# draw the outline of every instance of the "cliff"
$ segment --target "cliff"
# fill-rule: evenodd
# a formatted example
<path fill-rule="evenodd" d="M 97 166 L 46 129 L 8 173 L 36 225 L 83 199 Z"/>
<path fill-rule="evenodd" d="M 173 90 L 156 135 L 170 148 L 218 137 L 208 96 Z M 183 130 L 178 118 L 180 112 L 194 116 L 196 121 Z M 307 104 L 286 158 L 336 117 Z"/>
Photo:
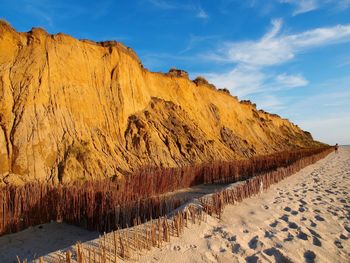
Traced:
<path fill-rule="evenodd" d="M 64 34 L 50 35 L 42 29 L 34 28 L 28 33 L 19 33 L 5 23 L 0 23 L 0 183 L 19 183 L 35 180 L 59 182 L 68 182 L 75 179 L 84 179 L 122 176 L 147 165 L 172 167 L 216 160 L 228 160 L 296 148 L 310 147 L 318 145 L 309 134 L 287 120 L 257 109 L 254 104 L 246 101 L 242 102 L 225 92 L 217 90 L 204 80 L 190 81 L 186 72 L 173 69 L 167 74 L 149 72 L 142 65 L 136 54 L 130 49 L 119 43 L 113 41 L 98 43 L 85 40 L 78 40 Z"/>

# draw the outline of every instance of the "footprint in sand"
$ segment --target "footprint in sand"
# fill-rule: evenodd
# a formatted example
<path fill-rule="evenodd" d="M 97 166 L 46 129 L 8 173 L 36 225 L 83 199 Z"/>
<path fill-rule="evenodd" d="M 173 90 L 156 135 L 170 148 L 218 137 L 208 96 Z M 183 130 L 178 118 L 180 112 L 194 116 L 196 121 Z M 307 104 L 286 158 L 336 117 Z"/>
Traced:
<path fill-rule="evenodd" d="M 254 250 L 258 248 L 261 248 L 263 245 L 264 244 L 260 241 L 258 236 L 256 236 L 252 238 L 248 243 L 249 248 L 254 249 Z"/>
<path fill-rule="evenodd" d="M 264 237 L 271 239 L 271 238 L 275 236 L 275 234 L 273 232 L 269 231 L 265 231 L 265 233 Z"/>
<path fill-rule="evenodd" d="M 269 224 L 269 226 L 275 228 L 279 222 L 278 222 L 276 219 L 273 223 Z"/>
<path fill-rule="evenodd" d="M 318 237 L 316 238 L 321 238 L 321 236 L 315 231 L 313 229 L 307 228 L 311 235 Z"/>
<path fill-rule="evenodd" d="M 343 246 L 340 240 L 335 240 L 334 243 L 335 244 L 337 248 L 342 249 L 343 247 Z"/>
<path fill-rule="evenodd" d="M 325 221 L 325 219 L 319 215 L 316 215 L 315 218 L 317 221 Z"/>
<path fill-rule="evenodd" d="M 227 251 L 227 249 L 222 246 L 221 246 L 219 250 L 219 252 L 223 253 Z"/>
<path fill-rule="evenodd" d="M 181 249 L 181 247 L 177 245 L 176 244 L 173 248 L 174 251 L 180 251 Z"/>
<path fill-rule="evenodd" d="M 320 247 L 322 246 L 322 244 L 320 240 L 315 236 L 313 236 L 313 245 Z"/>
<path fill-rule="evenodd" d="M 313 251 L 309 250 L 307 250 L 304 254 L 305 262 L 308 263 L 314 263 L 315 261 L 316 255 Z"/>
<path fill-rule="evenodd" d="M 298 200 L 302 205 L 306 205 L 308 203 L 304 201 L 305 200 L 300 199 Z"/>
<path fill-rule="evenodd" d="M 235 235 L 232 236 L 227 239 L 227 240 L 231 242 L 235 242 L 237 240 L 237 236 Z"/>
<path fill-rule="evenodd" d="M 293 210 L 292 209 L 291 214 L 295 216 L 296 215 L 298 215 L 298 211 Z"/>
<path fill-rule="evenodd" d="M 306 235 L 303 231 L 299 230 L 297 236 L 298 238 L 305 241 L 309 239 L 308 238 L 307 233 Z"/>
<path fill-rule="evenodd" d="M 245 258 L 246 262 L 247 263 L 257 263 L 259 259 L 260 258 L 255 255 L 251 255 L 253 256 L 249 256 Z"/>
<path fill-rule="evenodd" d="M 241 245 L 237 243 L 233 245 L 232 248 L 232 253 L 237 254 L 241 254 L 243 253 L 241 247 Z"/>
<path fill-rule="evenodd" d="M 350 238 L 348 237 L 343 234 L 342 233 L 339 237 L 341 238 L 339 239 L 347 240 Z"/>
<path fill-rule="evenodd" d="M 284 211 L 289 212 L 291 211 L 291 208 L 290 207 L 286 207 L 285 206 Z"/>
<path fill-rule="evenodd" d="M 266 249 L 263 251 L 266 255 L 270 256 L 274 256 L 275 260 L 275 262 L 279 262 L 292 263 L 292 260 L 291 260 L 280 252 L 280 250 L 279 250 L 274 247 L 268 249 Z"/>
<path fill-rule="evenodd" d="M 284 215 L 280 217 L 280 219 L 286 222 L 290 221 L 289 220 L 289 216 L 285 214 Z"/>
<path fill-rule="evenodd" d="M 285 242 L 288 241 L 292 241 L 294 238 L 294 236 L 290 233 L 288 233 L 287 239 L 286 237 L 283 241 Z"/>
<path fill-rule="evenodd" d="M 310 226 L 312 227 L 316 227 L 318 225 L 311 220 L 310 221 Z"/>
<path fill-rule="evenodd" d="M 298 225 L 297 224 L 293 222 L 289 222 L 288 227 L 292 229 L 297 229 L 298 227 Z"/>
<path fill-rule="evenodd" d="M 302 213 L 306 211 L 306 209 L 302 206 L 300 206 L 298 210 L 298 211 Z"/>

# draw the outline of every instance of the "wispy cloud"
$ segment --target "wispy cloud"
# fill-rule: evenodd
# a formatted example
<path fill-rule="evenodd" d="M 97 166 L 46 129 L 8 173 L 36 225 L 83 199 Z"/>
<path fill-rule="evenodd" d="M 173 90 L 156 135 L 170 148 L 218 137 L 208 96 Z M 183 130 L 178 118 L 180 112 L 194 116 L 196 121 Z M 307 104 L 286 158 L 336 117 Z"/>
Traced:
<path fill-rule="evenodd" d="M 258 108 L 259 108 L 273 112 L 276 112 L 284 108 L 285 107 L 284 102 L 282 99 L 275 95 L 269 94 L 264 94 L 264 95 L 256 97 L 254 100 L 254 103 L 256 103 Z"/>
<path fill-rule="evenodd" d="M 187 52 L 191 50 L 200 44 L 207 43 L 207 42 L 219 39 L 221 37 L 218 35 L 204 35 L 206 36 L 199 35 L 195 35 L 191 34 L 189 37 L 189 39 L 186 46 L 183 50 L 179 52 L 181 54 Z"/>
<path fill-rule="evenodd" d="M 166 10 L 177 9 L 178 7 L 178 6 L 174 4 L 167 1 L 161 0 L 148 0 L 148 2 L 158 8 Z"/>
<path fill-rule="evenodd" d="M 202 19 L 208 19 L 209 17 L 208 13 L 199 5 L 184 3 L 180 3 L 172 1 L 162 0 L 147 0 L 150 4 L 157 8 L 164 10 L 184 10 L 189 12 L 193 12 L 197 18 Z"/>
<path fill-rule="evenodd" d="M 207 11 L 204 11 L 200 6 L 197 10 L 197 15 L 195 15 L 199 18 L 204 19 L 208 19 L 209 17 L 209 15 L 205 12 Z"/>
<path fill-rule="evenodd" d="M 264 73 L 254 67 L 252 67 L 245 65 L 240 65 L 227 72 L 219 73 L 208 73 L 200 74 L 205 76 L 209 81 L 213 83 L 218 87 L 223 88 L 227 88 L 235 95 L 242 97 L 246 96 L 246 95 L 258 92 L 262 88 L 262 84 L 267 79 Z"/>
<path fill-rule="evenodd" d="M 281 3 L 286 3 L 291 4 L 295 6 L 295 10 L 293 11 L 293 15 L 296 15 L 312 11 L 318 8 L 318 1 L 316 0 L 280 0 Z"/>
<path fill-rule="evenodd" d="M 294 16 L 312 11 L 323 8 L 329 8 L 333 9 L 344 10 L 350 7 L 350 0 L 277 0 L 281 3 L 284 4 L 288 4 L 294 6 L 294 10 L 292 14 L 294 15 Z"/>
<path fill-rule="evenodd" d="M 244 98 L 251 94 L 264 93 L 268 94 L 274 91 L 277 91 L 306 86 L 309 82 L 300 74 L 292 75 L 284 73 L 276 75 L 270 73 L 263 69 L 253 66 L 243 65 L 243 64 L 235 67 L 231 70 L 226 72 L 218 73 L 208 73 L 200 74 L 205 76 L 209 81 L 213 83 L 217 86 L 222 88 L 224 87 L 230 89 L 233 94 L 239 97 Z"/>
<path fill-rule="evenodd" d="M 331 27 L 327 27 L 317 28 L 297 33 L 285 34 L 282 32 L 283 26 L 283 22 L 280 18 L 272 21 L 271 29 L 259 39 L 254 41 L 249 41 L 229 42 L 225 43 L 223 48 L 219 48 L 217 51 L 204 54 L 201 58 L 226 64 L 232 64 L 232 69 L 224 72 L 213 72 L 201 73 L 210 81 L 219 87 L 224 87 L 230 89 L 232 93 L 244 98 L 253 94 L 259 94 L 259 98 L 269 95 L 274 91 L 279 91 L 288 89 L 305 87 L 309 85 L 309 81 L 300 72 L 295 73 L 281 72 L 276 71 L 276 67 L 291 61 L 300 54 L 312 49 L 343 42 L 350 42 L 350 25 L 338 25 Z M 270 103 L 264 103 L 265 104 L 281 107 L 281 102 L 277 103 L 269 97 Z"/>
<path fill-rule="evenodd" d="M 277 85 L 280 86 L 289 88 L 300 87 L 308 85 L 308 81 L 300 74 L 296 75 L 289 75 L 285 73 L 278 75 L 276 78 Z"/>
<path fill-rule="evenodd" d="M 346 41 L 350 41 L 350 25 L 340 25 L 329 27 L 318 28 L 294 34 L 286 35 L 281 34 L 282 20 L 272 20 L 272 29 L 268 32 L 260 39 L 256 41 L 247 41 L 230 43 L 226 43 L 224 49 L 219 52 L 218 57 L 222 54 L 222 59 L 238 63 L 243 63 L 258 66 L 269 66 L 284 63 L 292 59 L 299 53 L 307 49 L 324 45 L 328 45 Z"/>

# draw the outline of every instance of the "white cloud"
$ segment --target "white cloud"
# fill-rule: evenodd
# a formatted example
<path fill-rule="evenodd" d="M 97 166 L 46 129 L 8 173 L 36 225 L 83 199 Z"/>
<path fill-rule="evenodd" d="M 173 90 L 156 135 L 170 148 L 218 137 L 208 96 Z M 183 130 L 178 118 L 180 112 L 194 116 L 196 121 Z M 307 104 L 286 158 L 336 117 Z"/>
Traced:
<path fill-rule="evenodd" d="M 175 5 L 163 0 L 148 0 L 149 2 L 150 3 L 156 7 L 162 9 L 166 10 L 175 9 L 177 8 L 176 5 Z"/>
<path fill-rule="evenodd" d="M 208 15 L 200 6 L 197 11 L 197 15 L 196 15 L 198 18 L 207 19 L 210 17 Z"/>
<path fill-rule="evenodd" d="M 216 52 L 205 54 L 202 58 L 228 64 L 232 63 L 236 65 L 232 69 L 225 72 L 211 72 L 202 74 L 211 82 L 220 88 L 228 88 L 235 95 L 245 98 L 251 94 L 269 95 L 273 92 L 287 89 L 304 87 L 309 85 L 309 81 L 300 73 L 276 72 L 270 69 L 274 66 L 289 62 L 300 53 L 303 53 L 309 49 L 342 42 L 350 41 L 350 25 L 340 25 L 329 27 L 318 28 L 298 33 L 290 34 L 285 34 L 281 33 L 282 27 L 282 20 L 278 19 L 272 21 L 272 27 L 264 36 L 255 41 L 243 41 L 226 43 L 223 48 Z M 279 107 L 282 106 L 275 101 L 274 104 Z"/>
<path fill-rule="evenodd" d="M 331 27 L 318 28 L 294 34 L 286 35 L 281 34 L 282 20 L 274 20 L 272 23 L 272 29 L 257 41 L 247 41 L 230 43 L 226 43 L 226 48 L 223 52 L 222 57 L 236 63 L 243 63 L 258 66 L 268 66 L 277 65 L 289 61 L 295 57 L 297 53 L 309 48 L 337 43 L 344 41 L 350 41 L 350 25 L 339 25 Z"/>
<path fill-rule="evenodd" d="M 293 16 L 305 13 L 319 9 L 323 8 L 332 9 L 344 10 L 348 8 L 350 5 L 350 0 L 279 0 L 280 3 L 287 4 L 294 6 Z"/>
<path fill-rule="evenodd" d="M 259 70 L 254 67 L 244 66 L 246 65 L 236 66 L 233 70 L 223 73 L 215 73 L 203 74 L 210 82 L 215 84 L 217 87 L 230 89 L 233 95 L 235 95 L 239 97 L 243 97 L 249 94 L 258 92 L 262 88 L 262 84 L 265 80 L 265 75 Z"/>
<path fill-rule="evenodd" d="M 341 42 L 346 41 L 350 41 L 350 24 L 345 25 L 337 25 L 332 27 L 318 28 L 300 33 L 299 34 L 289 35 L 282 38 L 285 43 L 290 43 L 291 48 L 297 51 L 307 48 L 312 47 L 332 44 Z"/>
<path fill-rule="evenodd" d="M 207 36 L 193 35 L 191 34 L 189 38 L 189 40 L 186 46 L 183 50 L 178 53 L 180 54 L 185 53 L 191 50 L 195 47 L 201 45 L 206 42 L 213 42 L 213 40 L 216 40 L 220 38 L 220 36 L 218 35 L 205 35 Z"/>
<path fill-rule="evenodd" d="M 254 103 L 258 104 L 257 105 L 257 108 L 266 110 L 267 111 L 275 112 L 283 108 L 284 108 L 284 101 L 280 100 L 282 99 L 278 97 L 277 96 L 268 94 L 269 95 L 263 95 L 254 99 Z"/>
<path fill-rule="evenodd" d="M 193 12 L 195 13 L 195 17 L 202 19 L 208 19 L 209 17 L 208 13 L 199 5 L 195 5 L 186 3 L 175 3 L 174 1 L 162 0 L 146 0 L 155 7 L 164 10 L 182 10 L 186 11 Z"/>
<path fill-rule="evenodd" d="M 296 75 L 289 75 L 285 73 L 281 74 L 276 77 L 276 84 L 279 86 L 285 87 L 289 88 L 300 87 L 308 85 L 308 81 L 302 76 L 300 74 Z"/>
<path fill-rule="evenodd" d="M 318 1 L 316 0 L 280 0 L 281 3 L 286 3 L 291 4 L 295 6 L 295 10 L 293 11 L 293 15 L 296 15 L 312 11 L 318 8 Z"/>
<path fill-rule="evenodd" d="M 241 98 L 245 98 L 248 95 L 260 93 L 265 93 L 267 94 L 276 91 L 306 86 L 308 85 L 308 82 L 301 74 L 291 75 L 285 73 L 277 75 L 277 76 L 266 73 L 265 71 L 258 68 L 245 65 L 240 65 L 231 70 L 227 72 L 221 73 L 214 73 L 200 74 L 205 76 L 210 82 L 215 84 L 218 88 L 227 88 L 235 95 Z"/>

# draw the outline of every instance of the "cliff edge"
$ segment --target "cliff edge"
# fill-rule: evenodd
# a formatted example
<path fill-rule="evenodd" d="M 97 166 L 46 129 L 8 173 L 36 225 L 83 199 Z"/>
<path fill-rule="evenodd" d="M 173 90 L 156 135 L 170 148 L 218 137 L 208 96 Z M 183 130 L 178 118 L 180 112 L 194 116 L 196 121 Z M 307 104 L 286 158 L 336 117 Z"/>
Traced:
<path fill-rule="evenodd" d="M 120 43 L 112 41 L 96 43 L 88 40 L 78 40 L 64 34 L 51 35 L 42 29 L 34 28 L 29 32 L 23 33 L 17 32 L 6 23 L 0 21 L 0 183 L 19 183 L 37 180 L 41 181 L 66 182 L 77 179 L 95 179 L 105 177 L 118 177 L 134 171 L 144 166 L 157 166 L 172 167 L 216 160 L 228 160 L 298 148 L 312 147 L 321 144 L 314 141 L 309 133 L 302 130 L 287 120 L 260 110 L 248 101 L 240 101 L 223 90 L 219 91 L 203 79 L 189 80 L 186 72 L 173 69 L 166 74 L 150 72 L 144 68 L 134 52 Z"/>

